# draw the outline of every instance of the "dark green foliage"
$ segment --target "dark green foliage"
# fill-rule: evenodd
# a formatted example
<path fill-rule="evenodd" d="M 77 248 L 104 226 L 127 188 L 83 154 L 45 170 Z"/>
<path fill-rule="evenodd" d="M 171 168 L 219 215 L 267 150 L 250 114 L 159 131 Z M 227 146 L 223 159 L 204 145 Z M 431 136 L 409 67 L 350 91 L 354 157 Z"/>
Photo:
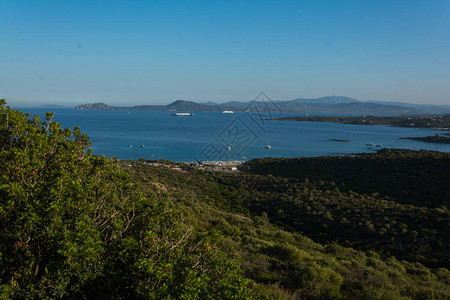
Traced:
<path fill-rule="evenodd" d="M 301 264 L 295 265 L 289 277 L 291 282 L 291 286 L 300 291 L 300 293 L 307 296 L 327 298 L 340 298 L 340 292 L 343 281 L 343 277 L 328 267 L 324 267 L 314 262 L 312 263 Z"/>
<path fill-rule="evenodd" d="M 84 150 L 90 140 L 77 129 L 62 129 L 57 122 L 52 122 L 52 114 L 48 114 L 45 122 L 6 107 L 2 99 L 0 105 L 0 229 L 0 298 L 5 299 L 59 298 L 66 297 L 102 299 L 154 299 L 171 298 L 184 299 L 207 298 L 238 299 L 259 297 L 251 281 L 242 277 L 238 261 L 220 249 L 221 236 L 213 232 L 196 234 L 175 205 L 164 193 L 148 193 L 144 196 L 126 173 L 122 171 L 116 160 L 92 155 Z"/>
<path fill-rule="evenodd" d="M 189 192 L 195 192 L 197 201 L 202 199 L 222 209 L 239 214 L 264 216 L 273 223 L 286 230 L 305 234 L 316 241 L 323 243 L 338 242 L 343 245 L 365 250 L 375 250 L 387 257 L 392 256 L 410 261 L 419 261 L 431 267 L 450 267 L 450 213 L 446 207 L 440 208 L 417 207 L 400 203 L 381 197 L 380 193 L 359 194 L 351 190 L 346 186 L 327 181 L 277 177 L 270 175 L 264 176 L 241 173 L 234 174 L 218 172 L 212 173 L 199 172 L 189 176 Z M 312 161 L 320 165 L 321 158 L 307 159 L 278 160 L 280 165 L 273 165 L 273 172 L 277 174 L 283 172 L 283 166 L 289 166 L 289 161 L 295 166 L 297 161 L 301 163 Z M 232 237 L 237 230 L 224 221 L 215 225 Z M 348 158 L 334 157 L 324 157 L 324 164 L 329 166 L 334 158 L 342 166 L 341 171 L 345 172 L 344 162 Z M 262 169 L 267 164 L 250 161 L 250 171 Z M 183 182 L 184 173 L 163 179 L 165 184 L 175 179 L 179 182 Z M 388 152 L 385 159 L 391 158 L 395 162 L 401 161 L 400 155 L 395 159 L 395 154 Z M 307 167 L 300 168 L 300 177 L 309 175 Z M 350 165 L 354 159 L 361 164 L 364 158 L 349 157 Z M 429 153 L 417 152 L 418 156 L 428 157 Z M 442 189 L 447 192 L 450 185 L 444 186 L 441 178 Z M 430 165 L 439 165 L 429 158 Z M 386 187 L 382 184 L 379 189 L 383 191 Z M 442 172 L 441 168 L 437 167 L 435 172 Z M 377 182 L 372 182 L 373 189 Z M 339 172 L 337 166 L 334 172 Z M 392 165 L 385 163 L 387 167 Z"/>
<path fill-rule="evenodd" d="M 344 188 L 362 193 L 376 193 L 393 198 L 397 202 L 419 206 L 439 207 L 443 205 L 450 207 L 450 154 L 433 151 L 419 151 L 392 149 L 381 149 L 377 153 L 339 156 L 283 159 L 285 158 L 267 158 L 251 160 L 242 167 L 243 171 L 261 175 L 270 174 L 279 177 L 305 179 L 316 181 L 322 180 L 339 184 L 345 184 Z"/>
<path fill-rule="evenodd" d="M 326 181 L 279 177 L 268 174 L 263 176 L 245 173 L 206 172 L 193 170 L 187 171 L 176 171 L 166 167 L 157 167 L 141 163 L 133 163 L 125 169 L 149 192 L 155 190 L 162 192 L 169 191 L 183 209 L 189 213 L 197 231 L 213 229 L 222 231 L 226 237 L 224 245 L 242 256 L 244 270 L 249 277 L 265 285 L 265 292 L 273 296 L 288 299 L 330 299 L 343 298 L 356 299 L 447 299 L 450 294 L 448 279 L 449 270 L 441 267 L 448 265 L 448 241 L 450 216 L 445 208 L 429 208 L 400 204 L 373 194 L 359 194 L 350 190 L 345 186 Z M 428 267 L 415 261 L 427 263 Z M 418 156 L 427 154 L 419 152 Z"/>

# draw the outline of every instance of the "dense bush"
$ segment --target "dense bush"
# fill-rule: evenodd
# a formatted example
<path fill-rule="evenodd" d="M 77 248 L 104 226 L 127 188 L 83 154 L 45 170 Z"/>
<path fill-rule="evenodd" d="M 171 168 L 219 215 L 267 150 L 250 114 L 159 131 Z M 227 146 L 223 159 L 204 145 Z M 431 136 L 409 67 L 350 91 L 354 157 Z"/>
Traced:
<path fill-rule="evenodd" d="M 396 149 L 382 149 L 375 153 L 366 153 L 354 155 L 301 158 L 266 158 L 251 160 L 240 169 L 254 174 L 267 175 L 273 175 L 279 177 L 305 179 L 312 181 L 326 181 L 336 183 L 341 190 L 351 190 L 361 193 L 373 194 L 389 197 L 400 203 L 431 207 L 445 207 L 450 208 L 450 160 L 450 154 L 436 151 L 420 151 Z"/>

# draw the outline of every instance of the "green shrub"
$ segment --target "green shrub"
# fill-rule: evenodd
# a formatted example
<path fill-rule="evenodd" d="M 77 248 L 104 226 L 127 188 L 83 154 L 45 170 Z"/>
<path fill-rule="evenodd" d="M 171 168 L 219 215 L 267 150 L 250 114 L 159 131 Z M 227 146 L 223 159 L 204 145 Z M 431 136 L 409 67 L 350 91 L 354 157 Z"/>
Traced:
<path fill-rule="evenodd" d="M 291 286 L 295 287 L 302 296 L 303 294 L 306 298 L 310 297 L 319 298 L 326 298 L 337 299 L 341 298 L 340 289 L 343 282 L 342 276 L 336 273 L 336 272 L 329 268 L 321 266 L 313 262 L 302 265 L 297 265 L 295 269 L 291 274 Z"/>
<path fill-rule="evenodd" d="M 293 263 L 299 262 L 301 260 L 305 257 L 305 252 L 290 244 L 286 243 L 281 243 L 283 244 L 278 244 L 272 245 L 266 248 L 267 253 L 281 260 Z"/>
<path fill-rule="evenodd" d="M 357 292 L 357 299 L 364 300 L 387 300 L 385 299 L 394 300 L 408 300 L 412 298 L 401 296 L 400 292 L 397 288 L 392 286 L 383 288 L 371 286 L 364 286 L 360 292 Z"/>

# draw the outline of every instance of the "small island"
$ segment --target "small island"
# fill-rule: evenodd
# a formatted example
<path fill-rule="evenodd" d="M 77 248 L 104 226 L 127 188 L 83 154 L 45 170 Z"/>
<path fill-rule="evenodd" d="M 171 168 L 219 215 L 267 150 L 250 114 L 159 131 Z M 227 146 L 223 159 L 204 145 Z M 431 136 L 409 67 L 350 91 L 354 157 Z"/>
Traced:
<path fill-rule="evenodd" d="M 435 136 L 417 137 L 406 137 L 401 139 L 406 139 L 424 142 L 435 143 L 450 144 L 450 136 L 444 136 L 436 134 Z M 446 134 L 446 135 L 450 135 L 450 134 Z"/>

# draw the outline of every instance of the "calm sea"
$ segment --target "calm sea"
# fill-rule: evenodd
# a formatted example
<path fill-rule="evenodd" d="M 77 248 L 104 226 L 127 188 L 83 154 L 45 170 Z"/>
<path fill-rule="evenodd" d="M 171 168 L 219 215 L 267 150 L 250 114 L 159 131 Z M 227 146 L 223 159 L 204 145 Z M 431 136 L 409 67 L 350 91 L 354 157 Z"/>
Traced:
<path fill-rule="evenodd" d="M 450 145 L 429 143 L 400 139 L 404 137 L 413 137 L 433 135 L 440 132 L 432 130 L 401 128 L 382 126 L 368 126 L 313 122 L 271 121 L 264 120 L 270 115 L 243 113 L 226 114 L 215 112 L 199 112 L 190 117 L 173 117 L 171 112 L 151 111 L 106 111 L 59 109 L 52 109 L 55 113 L 54 119 L 60 122 L 63 127 L 80 126 L 82 131 L 91 138 L 94 154 L 133 160 L 142 158 L 151 159 L 166 159 L 176 161 L 217 160 L 239 160 L 266 157 L 291 157 L 331 155 L 349 153 L 372 152 L 381 146 L 387 148 L 424 149 L 450 152 Z M 50 109 L 20 109 L 35 115 L 43 115 Z M 350 142 L 329 141 L 330 139 L 344 139 Z M 282 114 L 286 116 L 299 114 Z"/>

